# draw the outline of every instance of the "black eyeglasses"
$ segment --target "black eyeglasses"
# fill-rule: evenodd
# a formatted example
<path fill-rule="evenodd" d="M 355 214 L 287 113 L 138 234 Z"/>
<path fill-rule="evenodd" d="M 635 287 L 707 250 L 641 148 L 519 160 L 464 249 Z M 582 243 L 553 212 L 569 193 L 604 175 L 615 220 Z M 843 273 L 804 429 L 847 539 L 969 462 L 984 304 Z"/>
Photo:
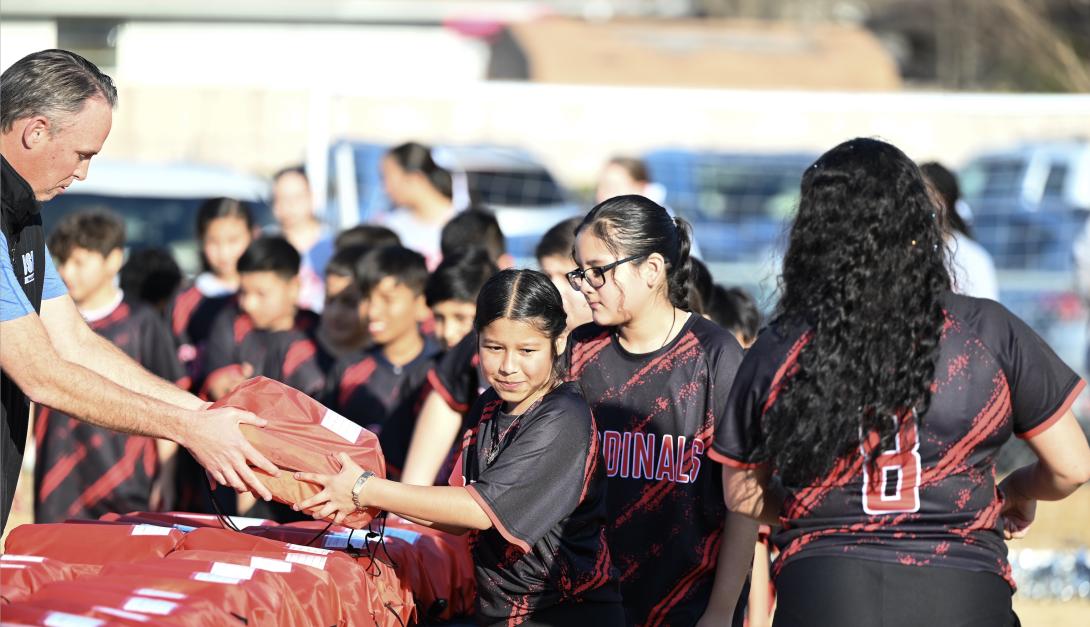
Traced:
<path fill-rule="evenodd" d="M 605 273 L 620 265 L 646 256 L 642 254 L 638 254 L 605 265 L 583 269 L 578 268 L 570 272 L 565 275 L 571 287 L 576 291 L 580 291 L 582 287 L 582 281 L 586 279 L 590 286 L 596 289 L 602 287 L 605 283 Z"/>

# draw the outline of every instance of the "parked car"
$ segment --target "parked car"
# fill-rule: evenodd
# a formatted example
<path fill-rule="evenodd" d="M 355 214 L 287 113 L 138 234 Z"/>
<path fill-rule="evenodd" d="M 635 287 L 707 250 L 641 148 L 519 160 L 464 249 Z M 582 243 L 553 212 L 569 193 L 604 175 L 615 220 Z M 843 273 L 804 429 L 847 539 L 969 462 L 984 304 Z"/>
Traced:
<path fill-rule="evenodd" d="M 797 207 L 801 175 L 818 155 L 807 153 L 783 153 L 761 154 L 663 149 L 643 154 L 652 180 L 665 188 L 665 202 L 670 208 L 693 224 L 696 239 L 706 261 L 747 261 L 764 262 L 783 249 L 788 225 Z"/>
<path fill-rule="evenodd" d="M 184 272 L 191 275 L 199 271 L 200 253 L 195 231 L 196 210 L 205 199 L 216 197 L 229 197 L 248 202 L 254 208 L 258 225 L 272 224 L 271 210 L 268 204 L 269 184 L 265 179 L 214 166 L 199 164 L 161 164 L 97 159 L 92 162 L 88 179 L 75 182 L 62 194 L 47 203 L 42 211 L 44 228 L 48 233 L 65 214 L 92 209 L 109 209 L 121 215 L 126 223 L 127 249 L 134 250 L 150 247 L 164 247 L 169 249 Z"/>
<path fill-rule="evenodd" d="M 518 259 L 532 258 L 534 248 L 543 233 L 557 222 L 577 214 L 583 209 L 557 181 L 544 165 L 529 153 L 517 148 L 494 146 L 443 146 L 433 147 L 437 160 L 452 173 L 455 207 L 463 208 L 471 202 L 493 211 L 507 239 L 508 251 Z M 328 204 L 327 212 L 336 228 L 347 228 L 393 209 L 383 187 L 380 171 L 381 160 L 391 146 L 366 142 L 343 140 L 333 144 L 329 151 Z"/>
<path fill-rule="evenodd" d="M 971 210 L 970 220 L 974 236 L 994 257 L 997 267 L 1011 269 L 1069 271 L 1072 266 L 1071 252 L 1075 237 L 1080 231 L 1090 209 L 1090 141 L 1063 141 L 1030 142 L 1003 149 L 984 152 L 973 157 L 960 171 L 961 194 Z"/>

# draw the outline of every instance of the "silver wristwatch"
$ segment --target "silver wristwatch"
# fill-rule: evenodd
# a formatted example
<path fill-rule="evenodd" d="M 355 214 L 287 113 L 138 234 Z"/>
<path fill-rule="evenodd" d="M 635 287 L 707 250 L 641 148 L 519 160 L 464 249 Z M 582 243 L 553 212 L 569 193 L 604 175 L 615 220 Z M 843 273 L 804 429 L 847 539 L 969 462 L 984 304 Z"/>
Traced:
<path fill-rule="evenodd" d="M 364 471 L 357 479 L 351 491 L 352 500 L 357 512 L 361 512 L 364 508 L 359 501 L 359 497 L 363 487 L 366 482 L 376 474 L 371 471 Z"/>

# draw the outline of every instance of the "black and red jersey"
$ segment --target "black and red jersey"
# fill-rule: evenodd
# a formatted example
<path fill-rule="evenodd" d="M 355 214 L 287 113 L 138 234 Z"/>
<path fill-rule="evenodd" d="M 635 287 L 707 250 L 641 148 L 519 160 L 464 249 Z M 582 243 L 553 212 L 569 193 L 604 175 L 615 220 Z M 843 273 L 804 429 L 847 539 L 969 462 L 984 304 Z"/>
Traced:
<path fill-rule="evenodd" d="M 492 528 L 476 533 L 472 543 L 478 586 L 478 617 L 491 622 L 505 621 L 512 626 L 522 623 L 536 612 L 562 604 L 585 602 L 612 603 L 619 601 L 616 570 L 612 567 L 607 537 L 606 480 L 593 417 L 576 384 L 568 383 L 559 386 L 518 417 L 502 412 L 503 403 L 491 389 L 478 398 L 469 415 L 478 423 L 463 438 L 463 450 L 450 477 L 450 486 L 464 486 L 492 521 Z"/>
<path fill-rule="evenodd" d="M 214 323 L 207 343 L 205 388 L 209 387 L 216 377 L 230 371 L 239 371 L 245 363 L 253 367 L 252 376 L 264 376 L 281 382 L 318 399 L 325 386 L 325 376 L 322 366 L 322 351 L 316 338 L 319 321 L 319 315 L 308 310 L 298 310 L 292 330 L 270 331 L 255 328 L 250 317 L 233 304 L 221 310 Z"/>
<path fill-rule="evenodd" d="M 189 378 L 190 388 L 195 391 L 200 390 L 207 372 L 205 368 L 205 356 L 208 341 L 215 319 L 223 309 L 236 303 L 236 294 L 219 288 L 214 291 L 202 290 L 200 279 L 198 282 L 177 293 L 169 304 L 167 316 L 177 347 L 177 354 Z"/>
<path fill-rule="evenodd" d="M 477 399 L 488 387 L 487 383 L 480 369 L 478 349 L 478 335 L 472 331 L 460 341 L 441 355 L 428 375 L 428 381 L 431 389 L 436 391 L 446 402 L 451 409 L 465 415 Z M 466 423 L 462 431 L 474 425 Z"/>
<path fill-rule="evenodd" d="M 97 518 L 105 513 L 148 510 L 151 485 L 157 469 L 158 458 L 154 438 L 129 435 L 89 424 L 47 407 L 37 406 L 34 431 L 37 450 L 35 468 L 35 521 L 41 523 L 61 522 L 69 518 Z M 180 382 L 185 374 L 177 359 L 173 340 L 166 324 L 154 309 L 140 303 L 122 301 L 103 317 L 89 322 L 90 327 L 152 373 L 169 381 Z"/>
<path fill-rule="evenodd" d="M 694 624 L 704 612 L 711 595 L 726 515 L 720 468 L 704 455 L 712 442 L 743 352 L 733 335 L 698 315 L 691 314 L 674 341 L 649 354 L 632 354 L 621 346 L 614 330 L 591 323 L 575 329 L 569 337 L 567 355 L 570 379 L 578 381 L 597 421 L 608 480 L 609 539 L 614 563 L 619 569 L 628 624 L 636 625 Z"/>
<path fill-rule="evenodd" d="M 1000 517 L 1002 498 L 996 487 L 995 458 L 1012 433 L 1026 439 L 1047 429 L 1067 411 L 1085 385 L 1026 324 L 996 302 L 947 293 L 944 297 L 945 322 L 929 408 L 921 417 L 910 414 L 889 418 L 899 424 L 896 448 L 874 455 L 873 464 L 864 462 L 864 449 L 873 454 L 878 438 L 872 433 L 858 450 L 838 460 L 828 475 L 810 485 L 789 486 L 782 514 L 783 531 L 773 536 L 781 551 L 774 573 L 792 560 L 813 556 L 851 557 L 913 565 L 946 567 L 995 572 L 1011 581 Z M 766 462 L 756 454 L 762 439 L 761 419 L 811 334 L 807 328 L 776 323 L 762 333 L 745 358 L 736 381 L 727 416 L 717 434 L 712 456 L 724 464 L 750 469 Z"/>
<path fill-rule="evenodd" d="M 430 336 L 424 336 L 424 347 L 413 360 L 401 366 L 394 365 L 384 355 L 381 347 L 376 346 L 338 360 L 330 372 L 323 403 L 340 414 L 379 435 L 388 470 L 396 476 L 404 464 L 418 415 L 423 403 L 427 376 L 439 351 L 438 343 Z"/>

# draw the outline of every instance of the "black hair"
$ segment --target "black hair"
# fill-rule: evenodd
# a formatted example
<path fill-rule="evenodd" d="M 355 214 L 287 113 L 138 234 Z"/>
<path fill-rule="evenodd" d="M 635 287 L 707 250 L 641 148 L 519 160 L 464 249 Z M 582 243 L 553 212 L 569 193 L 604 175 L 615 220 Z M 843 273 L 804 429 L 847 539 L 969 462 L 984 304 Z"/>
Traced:
<path fill-rule="evenodd" d="M 278 236 L 264 236 L 254 240 L 239 259 L 237 263 L 237 269 L 238 273 L 265 272 L 273 272 L 285 280 L 289 280 L 298 275 L 301 263 L 301 257 L 299 253 L 285 238 Z"/>
<path fill-rule="evenodd" d="M 576 230 L 583 221 L 582 217 L 577 216 L 562 221 L 549 228 L 542 237 L 535 249 L 535 257 L 539 260 L 551 256 L 560 256 L 571 258 L 575 240 Z"/>
<path fill-rule="evenodd" d="M 422 294 L 428 278 L 428 273 L 425 258 L 417 252 L 401 246 L 388 246 L 367 251 L 356 263 L 355 277 L 361 293 L 367 296 L 385 277 L 393 277 L 397 282 L 406 286 L 416 295 Z"/>
<path fill-rule="evenodd" d="M 252 231 L 255 226 L 254 211 L 246 202 L 228 198 L 219 197 L 206 200 L 197 208 L 196 229 L 197 239 L 203 239 L 207 232 L 209 225 L 216 219 L 231 217 L 237 218 L 244 221 L 248 230 Z"/>
<path fill-rule="evenodd" d="M 183 279 L 182 271 L 169 250 L 161 247 L 152 247 L 130 252 L 128 259 L 120 270 L 120 286 L 126 295 L 157 307 L 161 308 L 180 286 Z"/>
<path fill-rule="evenodd" d="M 781 274 L 777 327 L 805 329 L 808 337 L 761 423 L 764 435 L 760 456 L 772 460 L 785 485 L 807 485 L 819 480 L 840 458 L 857 452 L 862 433 L 877 433 L 883 451 L 889 449 L 896 431 L 891 416 L 924 415 L 928 409 L 944 318 L 942 299 L 950 284 L 941 227 L 921 173 L 913 161 L 893 145 L 878 140 L 861 138 L 847 141 L 826 152 L 802 174 L 800 205 L 791 232 Z"/>
<path fill-rule="evenodd" d="M 722 328 L 736 334 L 740 334 L 747 345 L 754 341 L 760 328 L 761 316 L 755 300 L 748 292 L 739 287 L 732 287 L 728 288 L 721 285 L 713 285 L 712 296 L 705 309 L 705 313 Z"/>
<path fill-rule="evenodd" d="M 364 245 L 356 245 L 339 248 L 337 248 L 327 264 L 325 270 L 326 276 L 333 275 L 345 277 L 349 277 L 355 280 L 356 274 L 356 267 L 359 261 L 372 247 Z"/>
<path fill-rule="evenodd" d="M 537 329 L 551 341 L 553 350 L 553 372 L 554 382 L 562 380 L 564 365 L 560 355 L 559 344 L 566 328 L 567 318 L 560 293 L 550 279 L 544 273 L 527 269 L 507 269 L 494 274 L 482 287 L 477 298 L 473 329 L 479 334 L 491 323 L 498 319 L 527 322 Z"/>
<path fill-rule="evenodd" d="M 429 182 L 439 193 L 448 198 L 453 198 L 453 191 L 452 178 L 450 172 L 441 167 L 433 160 L 430 147 L 416 142 L 407 142 L 394 147 L 387 152 L 387 156 L 392 159 L 407 173 L 414 172 L 422 173 Z"/>
<path fill-rule="evenodd" d="M 100 253 L 103 257 L 108 256 L 113 250 L 124 249 L 126 235 L 124 221 L 117 213 L 105 210 L 91 210 L 72 213 L 64 216 L 53 229 L 48 238 L 48 247 L 52 255 L 63 262 L 68 259 L 75 247 Z"/>
<path fill-rule="evenodd" d="M 587 228 L 612 252 L 620 257 L 658 253 L 665 259 L 667 271 L 667 296 L 674 306 L 684 310 L 690 310 L 689 298 L 691 269 L 691 226 L 681 217 L 671 217 L 664 207 L 641 195 L 624 195 L 605 200 L 590 210 L 577 228 L 576 235 Z"/>
<path fill-rule="evenodd" d="M 401 246 L 401 240 L 395 232 L 385 226 L 365 224 L 361 224 L 342 231 L 336 236 L 334 244 L 335 250 L 355 246 L 364 246 L 368 248 L 377 248 L 387 246 Z"/>
<path fill-rule="evenodd" d="M 471 248 L 463 253 L 445 258 L 429 277 L 424 292 L 428 307 L 432 307 L 442 302 L 452 300 L 470 302 L 475 302 L 482 286 L 499 269 L 486 251 L 476 248 Z"/>
<path fill-rule="evenodd" d="M 309 188 L 310 182 L 305 167 L 300 164 L 296 164 L 282 168 L 274 173 L 271 180 L 275 182 L 286 175 L 293 174 L 301 176 Z"/>
<path fill-rule="evenodd" d="M 646 163 L 642 160 L 636 157 L 620 156 L 613 156 L 608 162 L 608 164 L 617 166 L 621 168 L 636 182 L 650 182 L 649 172 Z"/>
<path fill-rule="evenodd" d="M 706 314 L 710 302 L 714 297 L 713 293 L 715 286 L 714 280 L 709 269 L 699 258 L 690 256 L 691 268 L 689 284 L 689 302 L 690 310 L 700 315 Z"/>
<path fill-rule="evenodd" d="M 935 191 L 942 204 L 944 223 L 951 229 L 972 238 L 971 230 L 957 210 L 957 203 L 961 196 L 958 180 L 954 173 L 938 162 L 928 162 L 921 165 L 920 169 L 930 187 Z"/>
<path fill-rule="evenodd" d="M 504 235 L 494 214 L 490 210 L 474 207 L 470 207 L 454 216 L 441 230 L 440 244 L 441 252 L 444 257 L 453 255 L 472 247 L 480 248 L 486 251 L 495 264 L 506 252 L 506 243 Z"/>

